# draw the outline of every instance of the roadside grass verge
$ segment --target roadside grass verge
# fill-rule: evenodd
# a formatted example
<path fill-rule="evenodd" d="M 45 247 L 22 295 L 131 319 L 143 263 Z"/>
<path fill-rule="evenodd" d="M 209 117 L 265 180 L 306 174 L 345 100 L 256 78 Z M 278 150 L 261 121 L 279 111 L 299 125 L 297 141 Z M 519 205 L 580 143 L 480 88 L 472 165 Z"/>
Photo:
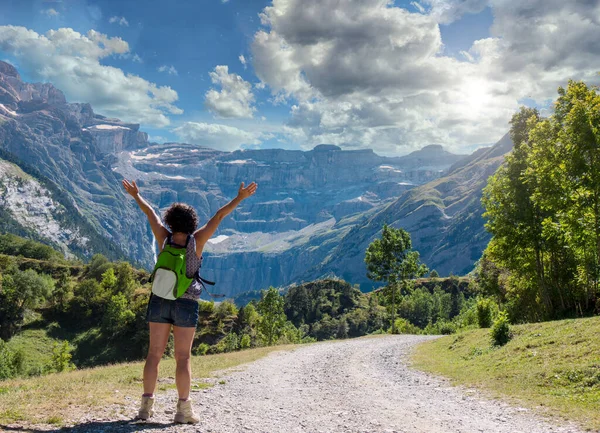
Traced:
<path fill-rule="evenodd" d="M 127 397 L 138 399 L 142 392 L 142 376 L 143 362 L 129 363 L 86 369 L 31 378 L 0 381 L 0 425 L 21 422 L 37 424 L 61 424 L 77 419 L 78 415 L 93 409 L 98 410 L 98 405 L 107 407 L 116 404 L 124 405 Z M 274 351 L 291 350 L 295 345 L 266 347 L 222 354 L 192 357 L 193 380 L 209 378 L 217 371 L 252 362 Z M 159 378 L 175 378 L 175 359 L 162 359 Z M 157 387 L 157 393 L 173 387 L 159 383 Z M 197 390 L 209 386 L 201 382 L 192 387 Z"/>
<path fill-rule="evenodd" d="M 482 389 L 493 397 L 499 398 L 534 409 L 539 413 L 577 422 L 587 428 L 600 432 L 600 317 L 594 317 L 512 326 L 513 339 L 503 347 L 492 347 L 489 329 L 479 329 L 445 337 L 418 345 L 412 357 L 413 365 L 421 370 L 450 378 L 453 383 Z"/>

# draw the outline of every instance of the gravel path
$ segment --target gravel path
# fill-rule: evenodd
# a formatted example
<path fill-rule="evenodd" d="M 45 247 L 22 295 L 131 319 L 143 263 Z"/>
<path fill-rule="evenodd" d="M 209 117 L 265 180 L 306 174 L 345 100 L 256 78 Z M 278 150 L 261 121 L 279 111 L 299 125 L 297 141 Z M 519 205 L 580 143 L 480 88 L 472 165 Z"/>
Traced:
<path fill-rule="evenodd" d="M 212 388 L 193 393 L 194 405 L 204 420 L 197 426 L 176 426 L 171 423 L 176 396 L 175 389 L 158 395 L 156 405 L 157 413 L 151 422 L 134 422 L 115 419 L 111 421 L 92 421 L 67 429 L 73 432 L 127 432 L 147 430 L 166 432 L 211 432 L 218 433 L 241 432 L 291 433 L 300 432 L 396 432 L 417 433 L 480 432 L 517 433 L 580 432 L 575 426 L 556 426 L 535 416 L 525 409 L 511 407 L 503 403 L 484 399 L 474 391 L 449 386 L 447 382 L 408 368 L 407 355 L 414 345 L 431 337 L 411 336 L 388 336 L 380 338 L 368 338 L 310 345 L 288 352 L 276 352 L 237 371 L 225 373 Z M 132 401 L 126 410 L 135 413 L 138 401 Z"/>

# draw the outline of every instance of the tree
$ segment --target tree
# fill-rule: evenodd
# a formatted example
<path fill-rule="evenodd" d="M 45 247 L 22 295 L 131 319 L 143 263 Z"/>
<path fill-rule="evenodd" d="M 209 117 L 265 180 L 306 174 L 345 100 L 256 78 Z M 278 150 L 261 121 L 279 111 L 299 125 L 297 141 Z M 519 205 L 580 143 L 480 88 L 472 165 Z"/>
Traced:
<path fill-rule="evenodd" d="M 0 292 L 0 337 L 6 341 L 12 337 L 23 323 L 25 312 L 36 307 L 44 301 L 49 298 L 54 288 L 54 282 L 50 276 L 39 274 L 33 270 L 29 269 L 24 271 L 17 270 L 11 274 L 2 274 L 2 286 Z"/>
<path fill-rule="evenodd" d="M 560 88 L 552 116 L 542 120 L 535 109 L 523 108 L 513 116 L 511 132 L 515 148 L 485 188 L 483 202 L 488 220 L 486 227 L 493 237 L 486 251 L 485 271 L 482 279 L 490 291 L 506 297 L 508 311 L 514 320 L 538 320 L 565 317 L 575 313 L 582 315 L 593 312 L 600 294 L 600 171 L 597 167 L 600 163 L 600 96 L 597 88 L 578 82 L 570 81 L 566 89 Z"/>
<path fill-rule="evenodd" d="M 89 263 L 86 268 L 86 277 L 95 279 L 100 282 L 103 274 L 110 268 L 112 268 L 112 264 L 110 262 L 106 257 L 101 254 L 95 254 L 91 259 Z"/>
<path fill-rule="evenodd" d="M 483 192 L 482 202 L 486 211 L 484 215 L 488 220 L 485 227 L 493 236 L 486 250 L 489 257 L 507 269 L 521 275 L 522 294 L 532 303 L 538 298 L 541 302 L 533 311 L 543 310 L 541 316 L 531 318 L 540 319 L 544 317 L 551 308 L 551 301 L 546 288 L 546 281 L 543 264 L 544 256 L 542 241 L 542 213 L 540 208 L 532 199 L 533 185 L 525 179 L 528 168 L 528 159 L 531 152 L 530 133 L 540 120 L 539 112 L 535 109 L 523 107 L 512 117 L 510 135 L 514 145 L 513 151 L 505 157 L 505 162 L 490 179 Z M 533 272 L 524 273 L 525 268 Z"/>
<path fill-rule="evenodd" d="M 127 298 L 122 294 L 112 295 L 107 305 L 106 310 L 103 316 L 102 327 L 105 332 L 111 334 L 117 334 L 126 328 L 128 324 L 132 322 L 135 318 L 134 313 L 129 308 Z"/>
<path fill-rule="evenodd" d="M 382 230 L 382 237 L 373 241 L 366 250 L 365 261 L 368 272 L 367 277 L 375 281 L 383 281 L 388 283 L 385 290 L 391 295 L 391 313 L 392 333 L 395 333 L 396 295 L 398 288 L 406 290 L 408 281 L 425 275 L 428 271 L 425 265 L 420 263 L 418 251 L 411 251 L 412 245 L 409 233 L 402 229 L 396 229 L 385 224 Z"/>
<path fill-rule="evenodd" d="M 134 276 L 134 272 L 132 267 L 129 263 L 125 262 L 120 262 L 115 266 L 116 284 L 116 292 L 123 294 L 130 301 L 132 297 L 136 286 L 136 281 Z"/>
<path fill-rule="evenodd" d="M 263 291 L 261 299 L 258 303 L 257 309 L 261 317 L 259 324 L 259 330 L 265 342 L 268 346 L 272 345 L 281 335 L 286 321 L 286 317 L 284 313 L 284 299 L 275 288 L 271 287 L 267 291 Z"/>
<path fill-rule="evenodd" d="M 69 278 L 70 275 L 68 269 L 62 269 L 60 272 L 56 281 L 54 290 L 52 294 L 52 302 L 54 307 L 59 311 L 64 311 L 66 307 L 67 302 L 72 294 L 72 286 L 71 282 Z"/>
<path fill-rule="evenodd" d="M 238 315 L 239 330 L 243 332 L 244 330 L 249 329 L 254 329 L 258 323 L 260 319 L 260 317 L 253 303 L 249 303 L 244 307 L 240 308 Z"/>
<path fill-rule="evenodd" d="M 429 276 L 431 277 L 429 278 L 439 278 L 439 274 L 438 273 L 435 269 L 431 271 Z"/>
<path fill-rule="evenodd" d="M 75 365 L 71 361 L 72 355 L 71 353 L 72 349 L 67 341 L 63 341 L 61 345 L 56 341 L 53 346 L 52 354 L 52 358 L 49 366 L 48 367 L 49 370 L 55 372 L 71 371 L 76 369 Z"/>
<path fill-rule="evenodd" d="M 115 273 L 114 268 L 110 267 L 102 274 L 101 285 L 105 292 L 110 294 L 115 293 L 117 286 L 117 279 Z"/>

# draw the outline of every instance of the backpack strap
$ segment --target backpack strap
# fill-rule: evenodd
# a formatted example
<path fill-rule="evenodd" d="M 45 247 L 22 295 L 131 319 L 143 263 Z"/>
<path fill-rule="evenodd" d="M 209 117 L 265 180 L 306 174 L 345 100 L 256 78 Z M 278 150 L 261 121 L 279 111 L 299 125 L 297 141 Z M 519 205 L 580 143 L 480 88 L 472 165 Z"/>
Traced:
<path fill-rule="evenodd" d="M 214 293 L 210 292 L 206 286 L 207 285 L 214 286 L 215 284 L 216 283 L 205 279 L 201 277 L 198 270 L 195 275 L 194 278 L 202 287 L 203 289 L 210 297 L 215 298 L 225 298 L 226 296 L 227 295 Z"/>

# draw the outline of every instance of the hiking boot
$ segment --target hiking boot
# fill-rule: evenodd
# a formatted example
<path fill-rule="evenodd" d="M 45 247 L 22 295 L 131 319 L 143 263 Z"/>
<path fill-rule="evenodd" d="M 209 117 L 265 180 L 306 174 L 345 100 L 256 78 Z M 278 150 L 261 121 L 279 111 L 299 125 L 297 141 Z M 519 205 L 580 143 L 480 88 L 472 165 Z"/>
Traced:
<path fill-rule="evenodd" d="M 197 424 L 200 420 L 194 412 L 192 408 L 191 401 L 190 399 L 183 401 L 179 400 L 177 404 L 177 412 L 174 418 L 175 423 L 190 424 Z"/>
<path fill-rule="evenodd" d="M 146 420 L 151 417 L 154 413 L 153 409 L 154 401 L 154 397 L 152 397 L 142 396 L 142 399 L 141 406 L 138 413 L 137 419 Z"/>

